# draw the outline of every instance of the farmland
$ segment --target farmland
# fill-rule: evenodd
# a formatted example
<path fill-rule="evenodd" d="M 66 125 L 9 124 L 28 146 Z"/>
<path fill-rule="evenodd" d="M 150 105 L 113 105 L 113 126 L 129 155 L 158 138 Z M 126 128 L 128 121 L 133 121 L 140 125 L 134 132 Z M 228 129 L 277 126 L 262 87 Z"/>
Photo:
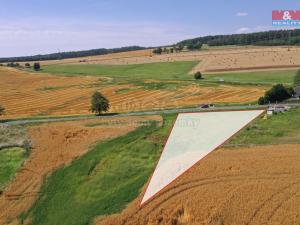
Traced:
<path fill-rule="evenodd" d="M 16 222 L 23 219 L 22 215 L 30 209 L 37 198 L 45 176 L 51 173 L 60 167 L 69 165 L 72 161 L 88 152 L 90 146 L 94 145 L 98 142 L 119 137 L 133 131 L 148 121 L 155 121 L 160 126 L 162 121 L 160 116 L 150 116 L 146 117 L 133 117 L 110 119 L 103 118 L 85 121 L 67 122 L 46 124 L 42 124 L 28 127 L 28 133 L 34 143 L 27 161 L 18 172 L 12 182 L 8 185 L 6 190 L 0 197 L 0 224 L 4 224 L 8 222 Z M 92 123 L 102 123 L 95 126 L 86 126 Z M 155 158 L 149 158 L 149 160 L 155 160 Z M 99 150 L 94 151 L 98 152 Z"/>
<path fill-rule="evenodd" d="M 280 220 L 284 224 L 293 224 L 298 220 L 295 204 L 299 201 L 298 192 L 300 167 L 295 159 L 299 158 L 299 108 L 290 111 L 267 119 L 259 119 L 238 134 L 221 148 L 211 154 L 145 206 L 139 207 L 146 185 L 166 141 L 176 115 L 161 115 L 138 117 L 117 117 L 112 119 L 103 117 L 87 120 L 27 125 L 25 133 L 20 132 L 22 137 L 29 136 L 32 141 L 32 148 L 29 155 L 24 156 L 24 150 L 18 148 L 13 151 L 0 151 L 0 157 L 11 160 L 5 166 L 5 172 L 0 174 L 0 184 L 7 186 L 0 198 L 0 224 L 70 224 L 83 225 L 95 222 L 99 225 L 188 224 L 261 224 Z M 299 47 L 254 47 L 250 46 L 246 48 L 239 47 L 213 48 L 197 51 L 170 54 L 154 55 L 148 50 L 71 59 L 41 62 L 42 70 L 38 72 L 28 69 L 17 69 L 0 67 L 0 102 L 5 108 L 5 114 L 0 119 L 32 118 L 39 117 L 85 115 L 90 114 L 90 98 L 95 91 L 99 91 L 110 100 L 111 106 L 109 113 L 115 113 L 196 106 L 206 103 L 243 105 L 255 102 L 272 85 L 278 83 L 292 86 L 297 69 L 300 65 Z M 203 80 L 195 80 L 193 76 L 194 71 L 200 71 L 205 75 Z M 282 214 L 291 215 L 283 218 Z"/>
<path fill-rule="evenodd" d="M 139 204 L 142 199 L 142 194 L 124 210 L 120 213 L 106 217 L 99 217 L 96 221 L 96 225 L 112 225 L 116 224 L 145 225 L 150 223 L 167 225 L 171 223 L 180 224 L 255 224 L 259 225 L 268 221 L 272 223 L 279 220 L 284 224 L 296 224 L 300 221 L 297 217 L 299 212 L 296 206 L 299 199 L 298 193 L 300 180 L 298 175 L 300 168 L 297 160 L 300 156 L 298 131 L 300 124 L 295 122 L 297 118 L 289 120 L 299 113 L 299 108 L 285 114 L 275 116 L 267 120 L 260 118 L 239 134 L 225 148 L 220 148 L 209 155 L 194 166 L 189 172 L 184 174 L 150 202 L 140 209 Z M 281 135 L 277 135 L 275 130 L 280 127 L 284 127 Z M 283 213 L 291 216 L 282 218 Z M 239 145 L 240 142 L 248 144 L 243 146 Z M 280 141 L 275 142 L 277 137 Z"/>
<path fill-rule="evenodd" d="M 8 148 L 6 149 L 2 149 L 0 152 L 0 192 L 2 193 L 4 188 L 14 176 L 17 171 L 22 165 L 23 162 L 25 158 L 25 150 L 21 148 Z"/>
<path fill-rule="evenodd" d="M 32 224 L 56 224 L 61 223 L 66 224 L 86 224 L 92 220 L 96 215 L 103 215 L 118 212 L 138 195 L 140 188 L 146 183 L 147 179 L 150 175 L 166 137 L 170 130 L 172 123 L 164 123 L 163 127 L 157 127 L 157 125 L 149 120 L 149 124 L 123 136 L 97 145 L 81 158 L 73 162 L 70 166 L 57 170 L 46 182 L 42 188 L 40 196 L 33 208 L 29 211 L 29 215 L 32 215 Z M 66 182 L 61 183 L 62 176 Z M 170 121 L 173 116 L 165 119 Z M 69 216 L 65 217 L 66 212 Z"/>
<path fill-rule="evenodd" d="M 221 80 L 224 82 L 240 84 L 251 84 L 272 85 L 277 84 L 279 83 L 288 85 L 292 85 L 297 71 L 295 70 L 277 70 L 273 71 L 267 71 L 245 72 L 236 72 L 217 74 L 208 74 L 205 76 L 205 80 L 210 81 L 215 81 L 219 82 Z"/>
<path fill-rule="evenodd" d="M 197 71 L 209 73 L 221 73 L 233 71 L 245 71 L 268 70 L 279 70 L 291 68 L 300 68 L 300 47 L 284 47 L 280 46 L 266 47 L 250 46 L 246 47 L 242 46 L 231 48 L 221 46 L 223 47 L 213 48 L 207 50 L 175 53 L 171 54 L 153 55 L 150 49 L 126 53 L 118 53 L 99 56 L 49 61 L 43 61 L 41 65 L 74 64 L 79 64 L 83 65 L 87 64 L 106 65 L 123 65 L 166 62 L 183 61 L 199 61 L 198 65 L 194 67 L 190 74 L 192 74 Z"/>
<path fill-rule="evenodd" d="M 90 114 L 90 97 L 94 91 L 100 91 L 110 100 L 111 106 L 110 112 L 124 112 L 192 106 L 208 102 L 219 103 L 238 103 L 255 101 L 264 93 L 267 88 L 263 86 L 231 85 L 212 83 L 203 83 L 192 80 L 171 80 L 165 81 L 149 79 L 130 80 L 91 76 L 75 76 L 69 77 L 61 76 L 57 76 L 41 73 L 31 73 L 12 69 L 0 68 L 0 83 L 2 87 L 0 91 L 0 101 L 6 110 L 6 114 L 1 118 L 10 118 L 34 116 L 61 115 L 75 115 Z M 171 69 L 176 71 L 176 65 Z M 16 100 L 22 98 L 22 102 Z"/>
<path fill-rule="evenodd" d="M 297 132 L 300 127 L 300 109 L 298 108 L 296 109 L 292 109 L 290 112 L 277 115 L 266 120 L 261 120 L 254 124 L 250 126 L 244 131 L 239 135 L 232 139 L 229 145 L 243 145 L 247 146 L 254 145 L 271 144 L 269 143 L 276 144 L 289 143 L 291 144 L 296 143 L 300 144 L 300 136 L 299 132 Z"/>
<path fill-rule="evenodd" d="M 163 225 L 174 224 L 187 224 L 191 225 L 206 224 L 218 225 L 223 224 L 249 224 L 260 225 L 265 223 L 274 224 L 278 221 L 282 224 L 299 224 L 299 177 L 300 167 L 297 159 L 300 157 L 299 145 L 277 145 L 273 146 L 261 146 L 249 148 L 221 149 L 212 153 L 186 173 L 170 186 L 162 193 L 140 209 L 139 204 L 142 198 L 142 194 L 125 209 L 122 213 L 105 217 L 107 218 L 100 217 L 94 222 L 98 225 L 113 225 L 117 224 L 132 225 L 136 225 L 159 224 Z"/>
<path fill-rule="evenodd" d="M 187 75 L 190 70 L 199 63 L 196 61 L 187 61 L 183 62 L 170 62 L 142 64 L 120 65 L 83 65 L 51 65 L 43 67 L 43 72 L 57 74 L 61 74 L 69 76 L 84 75 L 101 76 L 105 76 L 115 78 L 138 79 L 174 79 L 178 78 L 185 79 L 189 78 Z"/>

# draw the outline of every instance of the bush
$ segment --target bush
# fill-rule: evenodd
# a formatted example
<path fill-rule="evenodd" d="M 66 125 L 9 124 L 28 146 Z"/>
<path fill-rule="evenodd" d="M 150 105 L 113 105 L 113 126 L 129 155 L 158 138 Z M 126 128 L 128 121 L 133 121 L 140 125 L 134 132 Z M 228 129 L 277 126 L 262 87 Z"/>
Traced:
<path fill-rule="evenodd" d="M 6 64 L 8 65 L 6 66 L 11 67 L 18 67 L 20 65 L 17 63 L 11 62 Z"/>
<path fill-rule="evenodd" d="M 163 49 L 159 47 L 159 48 L 154 49 L 153 52 L 155 54 L 161 54 L 163 50 L 161 50 Z"/>
<path fill-rule="evenodd" d="M 202 79 L 202 75 L 201 72 L 197 71 L 199 72 L 197 72 L 194 74 L 194 78 L 197 80 Z"/>
<path fill-rule="evenodd" d="M 265 93 L 264 97 L 260 97 L 258 100 L 258 104 L 262 105 L 263 104 L 279 102 L 287 99 L 292 97 L 294 93 L 294 90 L 290 87 L 285 87 L 281 84 L 278 84 L 274 86 L 269 90 Z"/>
<path fill-rule="evenodd" d="M 33 67 L 35 71 L 41 70 L 40 69 L 40 63 L 34 63 Z"/>
<path fill-rule="evenodd" d="M 96 92 L 92 95 L 91 106 L 91 111 L 94 112 L 99 115 L 104 111 L 104 112 L 108 111 L 109 107 L 110 107 L 108 99 L 106 99 L 100 92 Z"/>
<path fill-rule="evenodd" d="M 29 68 L 31 66 L 30 63 L 25 63 L 25 67 Z"/>

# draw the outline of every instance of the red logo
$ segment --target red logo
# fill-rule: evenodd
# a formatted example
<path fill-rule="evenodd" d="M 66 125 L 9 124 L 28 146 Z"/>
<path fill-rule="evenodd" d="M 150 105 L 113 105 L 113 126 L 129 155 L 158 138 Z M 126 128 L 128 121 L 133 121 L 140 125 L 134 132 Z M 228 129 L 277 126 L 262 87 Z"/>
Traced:
<path fill-rule="evenodd" d="M 300 20 L 300 10 L 273 10 L 272 13 L 272 20 Z"/>

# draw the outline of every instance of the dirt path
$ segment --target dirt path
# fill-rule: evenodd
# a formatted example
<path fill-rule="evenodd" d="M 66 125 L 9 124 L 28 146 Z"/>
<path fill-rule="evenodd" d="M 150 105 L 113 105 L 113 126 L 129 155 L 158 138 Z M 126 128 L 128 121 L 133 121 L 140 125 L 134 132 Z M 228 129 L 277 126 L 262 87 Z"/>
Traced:
<path fill-rule="evenodd" d="M 292 225 L 300 224 L 300 166 L 299 162 L 300 158 L 300 145 L 279 145 L 275 146 L 270 146 L 236 149 L 221 149 L 211 154 L 195 166 L 191 171 L 180 178 L 167 190 L 151 202 L 140 209 L 139 205 L 142 195 L 127 207 L 121 214 L 110 216 L 106 218 L 99 218 L 95 221 L 97 225 L 171 225 L 222 225 L 254 225 L 269 224 Z"/>
<path fill-rule="evenodd" d="M 33 148 L 28 160 L 4 193 L 0 197 L 0 224 L 18 224 L 18 216 L 23 212 L 29 209 L 36 199 L 44 177 L 58 167 L 69 163 L 86 152 L 92 144 L 98 141 L 123 135 L 139 126 L 141 121 L 152 120 L 162 121 L 160 116 L 149 116 L 147 117 L 133 117 L 110 119 L 100 119 L 84 121 L 69 122 L 45 124 L 31 127 L 29 127 L 29 133 L 33 141 Z M 84 126 L 92 123 L 102 123 L 102 125 L 91 127 Z"/>

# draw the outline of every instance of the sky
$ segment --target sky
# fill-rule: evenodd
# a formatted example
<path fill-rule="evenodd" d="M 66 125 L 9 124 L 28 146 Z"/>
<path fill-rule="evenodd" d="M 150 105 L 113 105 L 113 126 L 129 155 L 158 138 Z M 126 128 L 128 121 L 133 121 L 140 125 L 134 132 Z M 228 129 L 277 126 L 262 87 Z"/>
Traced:
<path fill-rule="evenodd" d="M 182 40 L 207 35 L 255 32 L 274 29 L 271 25 L 271 10 L 300 10 L 300 0 L 297 0 L 215 0 L 196 0 L 79 0 L 0 0 L 0 57 L 24 56 L 57 52 L 83 50 L 99 48 L 112 48 L 136 45 L 148 47 L 173 44 Z"/>

